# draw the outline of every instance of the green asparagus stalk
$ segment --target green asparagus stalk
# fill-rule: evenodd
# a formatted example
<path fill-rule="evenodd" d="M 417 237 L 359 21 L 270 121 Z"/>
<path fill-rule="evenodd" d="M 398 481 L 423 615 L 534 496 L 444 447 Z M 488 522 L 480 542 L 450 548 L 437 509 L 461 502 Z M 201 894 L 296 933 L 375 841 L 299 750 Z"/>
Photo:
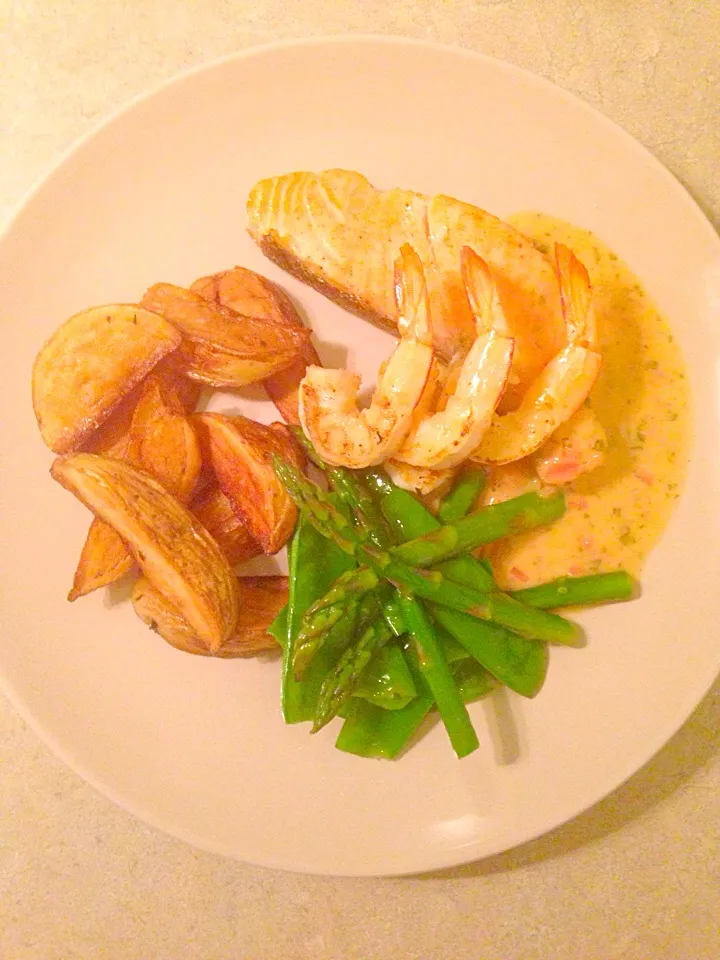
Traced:
<path fill-rule="evenodd" d="M 394 549 L 394 555 L 405 562 L 422 567 L 431 566 L 451 557 L 463 554 L 489 542 L 552 522 L 564 514 L 566 507 L 564 495 L 560 492 L 544 497 L 536 493 L 531 492 L 474 512 L 453 524 L 447 524 L 421 538 L 409 541 Z"/>
<path fill-rule="evenodd" d="M 310 606 L 303 618 L 295 641 L 292 664 L 294 675 L 301 680 L 314 656 L 327 640 L 330 634 L 344 619 L 349 606 L 356 610 L 361 599 L 380 583 L 375 572 L 366 567 L 349 570 L 338 578 L 327 593 Z"/>
<path fill-rule="evenodd" d="M 556 615 L 526 607 L 510 598 L 483 592 L 451 582 L 440 570 L 425 571 L 409 566 L 400 553 L 413 554 L 407 548 L 417 543 L 421 555 L 433 562 L 440 556 L 453 556 L 458 542 L 468 540 L 470 535 L 460 532 L 461 525 L 472 520 L 472 516 L 454 526 L 441 527 L 439 531 L 386 552 L 373 546 L 359 532 L 352 528 L 319 488 L 300 474 L 293 466 L 275 458 L 275 469 L 292 496 L 321 534 L 332 540 L 341 548 L 372 569 L 378 576 L 422 598 L 481 619 L 495 620 L 524 636 L 562 644 L 574 644 L 578 637 L 578 627 Z M 517 511 L 507 513 L 502 519 L 505 528 L 509 522 L 515 523 L 520 515 Z M 529 510 L 542 513 L 536 502 L 543 500 L 530 493 Z M 450 536 L 441 548 L 439 535 L 450 530 Z M 478 537 L 487 525 L 475 524 L 474 535 Z M 502 508 L 513 501 L 495 506 Z M 562 497 L 559 502 L 564 510 Z"/>
<path fill-rule="evenodd" d="M 444 524 L 456 522 L 466 516 L 471 510 L 477 499 L 484 489 L 486 481 L 486 473 L 479 467 L 466 467 L 462 471 L 452 488 L 440 505 L 438 512 L 439 521 Z"/>
<path fill-rule="evenodd" d="M 346 648 L 333 668 L 326 676 L 321 686 L 312 729 L 314 734 L 332 720 L 354 691 L 363 673 L 374 655 L 394 635 L 382 615 L 382 602 L 387 597 L 374 591 L 361 601 L 361 610 L 358 620 L 360 636 L 358 640 Z"/>
<path fill-rule="evenodd" d="M 467 710 L 439 646 L 434 630 L 421 604 L 417 603 L 411 595 L 401 590 L 398 595 L 400 607 L 411 638 L 417 658 L 417 664 L 434 698 L 456 755 L 461 758 L 476 750 L 479 743 Z"/>
<path fill-rule="evenodd" d="M 614 572 L 578 577 L 563 577 L 538 586 L 515 591 L 510 595 L 515 599 L 529 606 L 544 609 L 548 609 L 631 599 L 635 595 L 636 586 L 632 577 L 625 571 L 619 570 Z"/>
<path fill-rule="evenodd" d="M 298 442 L 305 450 L 311 461 L 326 474 L 329 485 L 341 501 L 351 508 L 359 525 L 377 546 L 386 547 L 391 541 L 390 529 L 377 503 L 358 473 L 344 468 L 328 465 L 317 455 L 311 442 L 299 427 L 290 427 Z"/>
<path fill-rule="evenodd" d="M 449 580 L 438 570 L 425 571 L 403 565 L 383 554 L 360 547 L 359 558 L 366 561 L 382 576 L 397 586 L 408 590 L 420 598 L 482 620 L 488 620 L 504 626 L 522 636 L 557 644 L 572 645 L 579 640 L 579 630 L 576 625 L 554 614 L 527 607 L 515 600 L 497 592 L 485 593 Z"/>
<path fill-rule="evenodd" d="M 488 542 L 553 521 L 565 513 L 565 497 L 559 492 L 547 497 L 534 493 L 528 493 L 499 504 L 495 504 L 473 513 L 454 524 L 445 525 L 425 535 L 392 548 L 391 553 L 396 559 L 418 567 L 427 567 L 472 550 Z M 272 460 L 276 471 L 291 496 L 300 507 L 305 509 L 320 532 L 340 545 L 349 553 L 354 553 L 353 544 L 368 542 L 367 536 L 359 535 L 327 500 L 327 495 L 288 463 L 276 457 Z"/>

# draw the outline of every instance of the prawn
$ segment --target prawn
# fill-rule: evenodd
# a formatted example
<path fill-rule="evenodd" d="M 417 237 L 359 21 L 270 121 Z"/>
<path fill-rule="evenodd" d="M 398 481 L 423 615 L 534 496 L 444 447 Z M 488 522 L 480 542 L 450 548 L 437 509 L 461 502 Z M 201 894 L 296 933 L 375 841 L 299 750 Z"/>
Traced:
<path fill-rule="evenodd" d="M 560 426 L 572 417 L 585 401 L 598 375 L 602 360 L 597 348 L 597 336 L 589 277 L 586 269 L 569 248 L 556 242 L 555 255 L 566 332 L 567 344 L 546 366 L 530 385 L 516 410 L 502 415 L 495 415 L 487 432 L 472 456 L 473 460 L 486 464 L 504 464 L 523 458 L 537 451 Z"/>
<path fill-rule="evenodd" d="M 494 412 L 506 386 L 513 356 L 514 340 L 508 336 L 505 318 L 489 268 L 483 259 L 466 245 L 461 252 L 461 274 L 475 323 L 476 337 L 461 366 L 444 408 L 422 419 L 415 425 L 393 459 L 414 467 L 442 471 L 458 466 L 477 448 L 492 421 Z"/>
<path fill-rule="evenodd" d="M 403 244 L 394 265 L 394 285 L 400 341 L 382 370 L 369 407 L 360 411 L 356 405 L 361 378 L 349 371 L 310 366 L 299 387 L 299 416 L 303 430 L 318 454 L 326 463 L 358 469 L 380 464 L 399 449 L 412 426 L 414 412 L 424 393 L 432 370 L 434 358 L 427 292 L 422 262 L 410 244 Z"/>

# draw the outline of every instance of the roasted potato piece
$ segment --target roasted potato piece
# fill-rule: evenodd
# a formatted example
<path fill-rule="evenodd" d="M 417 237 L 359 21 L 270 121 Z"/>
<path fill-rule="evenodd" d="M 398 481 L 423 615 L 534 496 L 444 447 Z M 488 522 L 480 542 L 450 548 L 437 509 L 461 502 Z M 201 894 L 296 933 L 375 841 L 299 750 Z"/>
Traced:
<path fill-rule="evenodd" d="M 126 543 L 145 576 L 175 606 L 209 650 L 216 651 L 234 634 L 239 614 L 237 581 L 224 554 L 199 521 L 155 480 L 128 463 L 88 453 L 77 453 L 56 459 L 51 469 L 52 476 L 75 495 L 100 519 L 111 525 Z"/>
<path fill-rule="evenodd" d="M 175 385 L 151 374 L 146 380 L 132 420 L 127 458 L 159 481 L 166 490 L 174 495 L 183 503 L 188 503 L 192 497 L 201 469 L 201 458 L 200 445 L 190 420 L 186 415 L 177 389 Z"/>
<path fill-rule="evenodd" d="M 105 423 L 94 432 L 82 446 L 85 451 L 123 458 L 126 454 L 132 419 L 144 386 L 143 380 L 117 406 Z M 162 360 L 152 369 L 152 375 L 162 379 L 173 392 L 180 402 L 185 413 L 190 413 L 195 410 L 202 388 L 201 384 L 185 375 L 186 367 L 182 359 L 182 350 L 177 350 Z"/>
<path fill-rule="evenodd" d="M 269 373 L 277 369 L 278 365 L 277 357 L 270 360 L 256 360 L 223 351 L 206 342 L 196 341 L 187 343 L 183 350 L 188 362 L 189 376 L 198 382 L 214 388 L 237 389 L 264 380 Z M 281 366 L 288 366 L 288 359 L 283 359 Z"/>
<path fill-rule="evenodd" d="M 43 440 L 54 452 L 63 453 L 79 448 L 86 440 L 111 414 L 114 409 L 162 358 L 179 347 L 181 340 L 178 330 L 160 316 L 134 305 L 110 305 L 93 308 L 71 317 L 47 341 L 36 358 L 32 374 L 33 407 Z"/>
<path fill-rule="evenodd" d="M 228 658 L 245 657 L 279 649 L 275 639 L 266 631 L 288 599 L 288 582 L 286 577 L 270 576 L 266 577 L 238 577 L 240 612 L 235 633 L 217 650 L 211 650 L 199 639 L 188 622 L 170 602 L 143 576 L 135 584 L 132 597 L 133 606 L 138 616 L 170 644 L 178 649 L 192 654 Z"/>
<path fill-rule="evenodd" d="M 305 336 L 307 331 L 289 296 L 278 286 L 266 278 L 243 267 L 236 266 L 232 269 L 197 279 L 189 289 L 205 299 L 230 309 L 243 316 L 266 320 L 281 326 L 285 325 L 296 328 Z"/>
<path fill-rule="evenodd" d="M 224 552 L 232 566 L 262 554 L 262 549 L 237 514 L 231 502 L 218 487 L 214 486 L 205 489 L 192 503 L 191 510 Z"/>
<path fill-rule="evenodd" d="M 311 365 L 321 365 L 316 351 L 312 343 L 308 341 L 291 365 L 284 370 L 265 379 L 264 386 L 269 396 L 286 422 L 295 425 L 300 425 L 298 402 L 298 392 L 300 383 L 304 377 L 307 367 Z"/>
<path fill-rule="evenodd" d="M 132 569 L 134 561 L 125 543 L 116 531 L 102 520 L 94 519 L 90 526 L 73 579 L 73 585 L 68 594 L 68 600 L 73 601 L 95 590 L 108 585 L 118 580 Z"/>
<path fill-rule="evenodd" d="M 193 494 L 201 468 L 200 447 L 194 430 L 184 411 L 181 385 L 164 371 L 153 372 L 143 381 L 127 436 L 121 449 L 123 458 L 145 470 L 183 503 L 187 503 Z M 67 598 L 71 601 L 117 580 L 131 569 L 133 563 L 131 555 L 113 528 L 96 519 L 90 527 L 73 580 L 73 586 Z"/>
<path fill-rule="evenodd" d="M 285 368 L 290 364 L 310 334 L 304 327 L 273 322 L 266 319 L 242 316 L 229 308 L 208 300 L 196 293 L 171 284 L 159 283 L 146 290 L 142 303 L 145 308 L 156 312 L 179 329 L 185 341 L 184 355 L 188 363 L 188 375 L 207 383 L 229 386 L 242 386 L 256 381 Z M 235 357 L 235 362 L 231 375 L 229 357 Z"/>
<path fill-rule="evenodd" d="M 300 464 L 302 458 L 294 440 L 282 423 L 271 428 L 242 417 L 230 417 L 213 413 L 201 413 L 194 417 L 203 448 L 204 459 L 211 462 L 221 489 L 229 499 L 251 534 L 268 554 L 276 553 L 288 540 L 295 526 L 297 515 L 296 507 L 272 468 L 271 458 L 275 454 Z"/>
<path fill-rule="evenodd" d="M 279 325 L 289 325 L 300 330 L 305 329 L 301 319 L 289 298 L 280 287 L 263 277 L 242 267 L 235 267 L 230 270 L 198 279 L 189 288 L 206 299 L 244 315 L 268 320 Z M 297 391 L 308 364 L 321 365 L 317 353 L 310 340 L 306 340 L 301 346 L 296 359 L 286 368 L 265 378 L 264 386 L 286 422 L 299 425 Z M 215 385 L 225 385 L 220 375 L 216 374 Z"/>

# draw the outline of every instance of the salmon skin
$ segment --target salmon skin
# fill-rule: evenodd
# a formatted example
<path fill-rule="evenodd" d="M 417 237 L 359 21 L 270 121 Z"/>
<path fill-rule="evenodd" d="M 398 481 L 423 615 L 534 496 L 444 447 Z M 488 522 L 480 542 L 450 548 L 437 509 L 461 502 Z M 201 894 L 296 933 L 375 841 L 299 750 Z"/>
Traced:
<path fill-rule="evenodd" d="M 329 170 L 318 173 L 296 172 L 261 180 L 252 189 L 247 202 L 248 232 L 266 255 L 281 267 L 355 313 L 394 332 L 397 319 L 393 286 L 393 265 L 400 247 L 408 242 L 422 259 L 429 293 L 434 346 L 438 356 L 447 361 L 468 351 L 475 337 L 475 326 L 460 275 L 460 251 L 466 244 L 489 264 L 516 349 L 502 407 L 514 408 L 526 388 L 564 344 L 564 327 L 558 280 L 552 262 L 529 238 L 493 215 L 477 207 L 445 195 L 430 197 L 404 189 L 377 190 L 361 173 L 344 170 Z"/>

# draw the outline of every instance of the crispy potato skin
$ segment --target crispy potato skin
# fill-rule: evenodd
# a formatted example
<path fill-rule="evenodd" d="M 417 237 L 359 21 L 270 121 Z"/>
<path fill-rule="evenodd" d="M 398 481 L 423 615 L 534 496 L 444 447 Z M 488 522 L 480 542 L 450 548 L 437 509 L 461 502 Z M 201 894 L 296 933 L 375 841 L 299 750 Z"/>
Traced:
<path fill-rule="evenodd" d="M 171 284 L 161 283 L 148 288 L 142 300 L 143 306 L 156 312 L 180 330 L 184 339 L 183 349 L 189 376 L 213 386 L 240 387 L 260 380 L 290 365 L 310 333 L 299 323 L 242 314 L 214 300 L 207 299 L 198 293 Z"/>
<path fill-rule="evenodd" d="M 207 300 L 246 316 L 267 320 L 281 328 L 290 327 L 306 335 L 305 327 L 291 300 L 281 288 L 264 277 L 244 268 L 236 266 L 232 269 L 198 279 L 189 288 Z M 299 385 L 309 365 L 320 365 L 320 359 L 309 338 L 302 343 L 295 358 L 289 366 L 264 378 L 264 385 L 269 396 L 286 422 L 297 425 L 299 421 L 297 396 Z M 216 384 L 221 378 L 216 374 Z"/>
<path fill-rule="evenodd" d="M 132 597 L 133 606 L 138 616 L 172 646 L 182 651 L 196 655 L 229 658 L 247 657 L 279 650 L 277 643 L 267 630 L 288 599 L 288 582 L 286 577 L 278 576 L 237 578 L 240 601 L 240 615 L 235 633 L 218 650 L 210 650 L 194 633 L 190 625 L 174 606 L 143 577 L 136 582 Z"/>
<path fill-rule="evenodd" d="M 137 564 L 156 589 L 176 607 L 211 652 L 218 649 L 234 634 L 239 614 L 238 583 L 225 556 L 210 535 L 190 511 L 151 477 L 126 462 L 87 453 L 78 453 L 55 459 L 50 474 L 76 496 L 100 519 L 112 526 L 128 546 Z"/>
<path fill-rule="evenodd" d="M 151 372 L 141 385 L 130 424 L 122 444 L 117 444 L 117 455 L 147 472 L 183 503 L 191 500 L 201 469 L 200 446 L 194 430 L 185 412 L 185 404 L 192 395 L 180 379 L 162 370 Z M 91 525 L 77 566 L 68 599 L 72 601 L 94 590 L 114 582 L 128 572 L 133 566 L 132 556 L 118 534 L 108 525 L 96 519 Z"/>
<path fill-rule="evenodd" d="M 36 357 L 32 374 L 33 407 L 41 434 L 48 447 L 56 453 L 65 453 L 80 448 L 92 433 L 109 418 L 116 407 L 163 357 L 179 348 L 181 340 L 179 332 L 163 318 L 136 305 L 113 304 L 89 309 L 70 318 L 49 338 Z"/>
<path fill-rule="evenodd" d="M 203 448 L 203 457 L 211 462 L 220 487 L 252 535 L 260 544 L 265 553 L 273 554 L 282 548 L 292 534 L 297 518 L 297 509 L 276 475 L 271 462 L 272 455 L 276 455 L 290 459 L 298 465 L 302 465 L 302 456 L 294 440 L 283 423 L 268 427 L 243 417 L 233 417 L 212 413 L 201 413 L 193 417 Z"/>
<path fill-rule="evenodd" d="M 217 485 L 206 487 L 192 502 L 191 509 L 193 513 L 222 549 L 232 566 L 253 558 L 262 554 L 262 549 L 238 515 L 231 502 Z"/>

